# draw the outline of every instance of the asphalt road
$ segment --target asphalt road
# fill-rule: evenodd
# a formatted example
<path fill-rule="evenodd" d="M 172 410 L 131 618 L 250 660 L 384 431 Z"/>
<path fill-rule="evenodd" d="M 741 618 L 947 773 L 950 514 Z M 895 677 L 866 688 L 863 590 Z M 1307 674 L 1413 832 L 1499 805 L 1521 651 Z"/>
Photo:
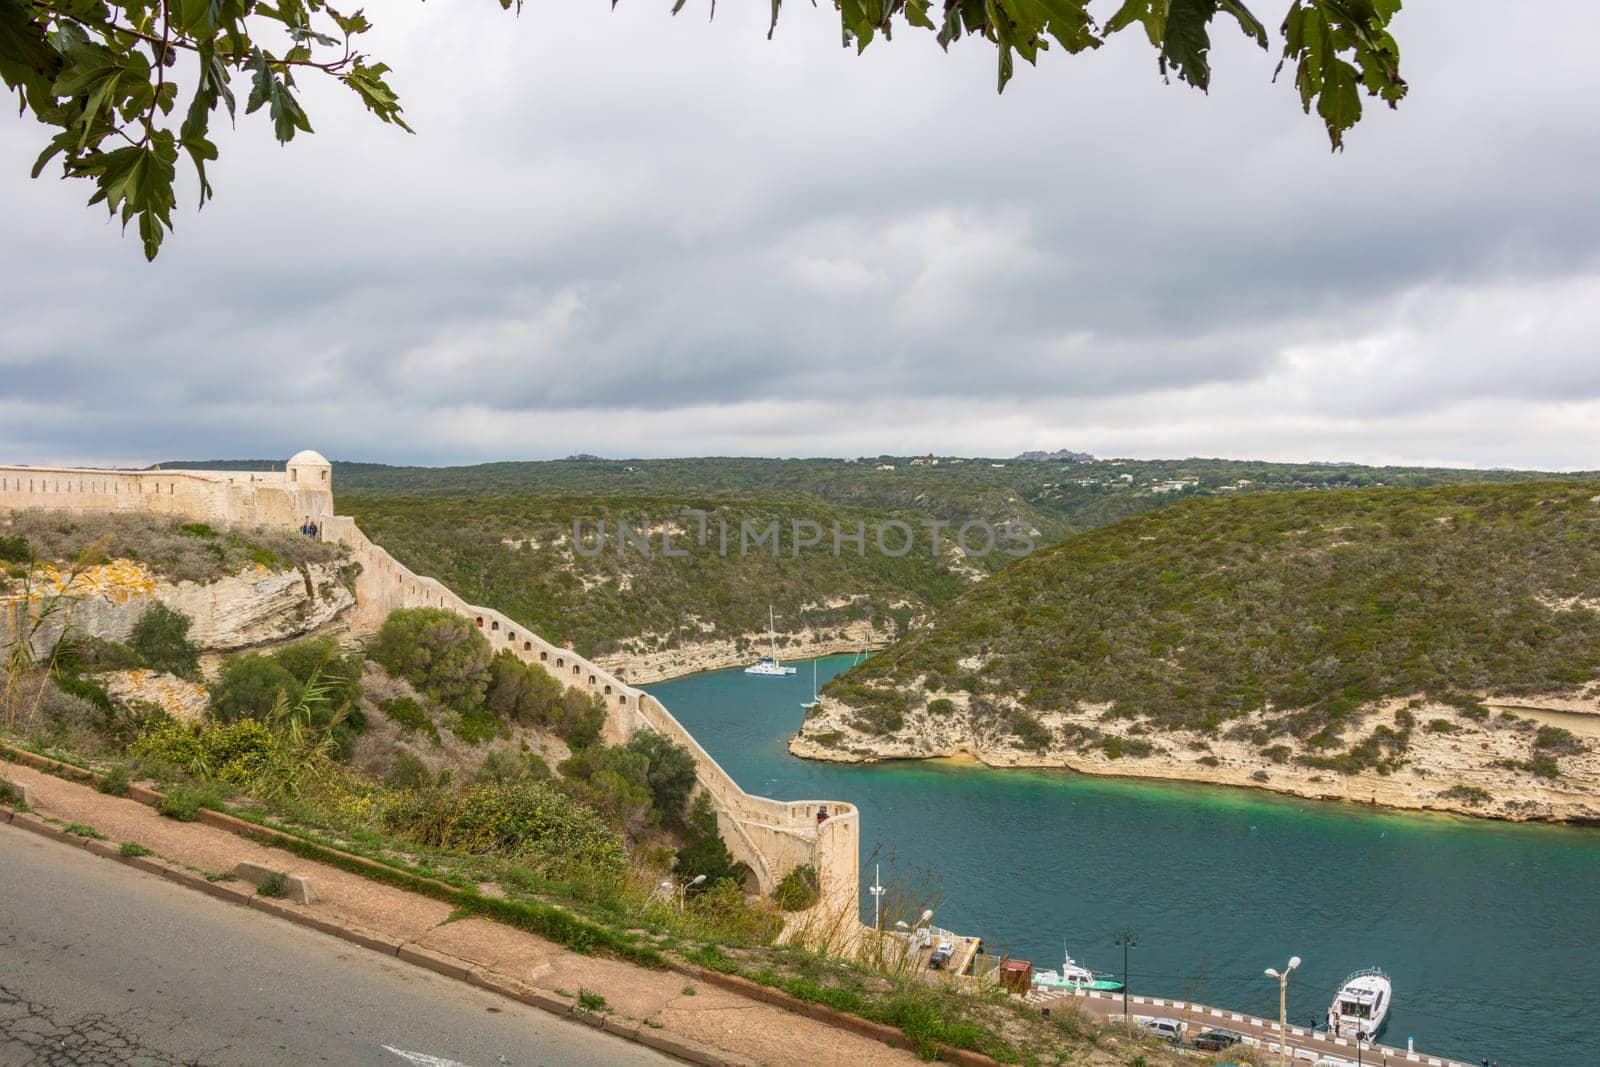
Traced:
<path fill-rule="evenodd" d="M 357 1067 L 536 1065 L 651 1065 L 677 1062 L 640 1046 L 267 916 L 198 894 L 163 880 L 0 823 L 0 1065 L 336 1064 Z"/>

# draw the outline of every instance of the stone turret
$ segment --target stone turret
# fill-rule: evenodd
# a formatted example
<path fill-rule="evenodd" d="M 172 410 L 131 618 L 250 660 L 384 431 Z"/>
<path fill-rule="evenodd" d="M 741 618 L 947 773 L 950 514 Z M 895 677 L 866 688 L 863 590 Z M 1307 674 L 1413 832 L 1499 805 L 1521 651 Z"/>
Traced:
<path fill-rule="evenodd" d="M 318 518 L 333 514 L 331 475 L 331 463 L 321 454 L 313 450 L 303 450 L 294 455 L 287 463 L 286 470 L 290 489 L 296 494 L 303 517 Z"/>

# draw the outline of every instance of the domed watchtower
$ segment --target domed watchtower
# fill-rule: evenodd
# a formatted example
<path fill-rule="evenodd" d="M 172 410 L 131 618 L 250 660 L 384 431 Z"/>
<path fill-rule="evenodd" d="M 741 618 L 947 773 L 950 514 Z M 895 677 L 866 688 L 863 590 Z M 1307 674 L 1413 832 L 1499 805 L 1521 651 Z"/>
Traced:
<path fill-rule="evenodd" d="M 317 517 L 332 514 L 331 462 L 315 450 L 303 450 L 294 455 L 287 463 L 286 470 L 290 490 L 294 492 L 300 502 L 299 509 L 304 516 Z"/>

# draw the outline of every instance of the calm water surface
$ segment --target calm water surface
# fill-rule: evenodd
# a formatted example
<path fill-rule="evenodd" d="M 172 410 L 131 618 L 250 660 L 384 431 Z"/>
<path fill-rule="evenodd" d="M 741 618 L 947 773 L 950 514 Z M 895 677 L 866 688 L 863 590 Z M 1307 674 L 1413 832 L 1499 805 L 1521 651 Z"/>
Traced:
<path fill-rule="evenodd" d="M 1303 1024 L 1324 1011 L 1342 978 L 1359 968 L 1379 965 L 1393 977 L 1397 994 L 1384 1040 L 1475 1062 L 1483 1056 L 1516 1067 L 1600 1067 L 1600 831 L 1505 825 L 1445 817 L 1400 815 L 1220 788 L 1111 781 L 1058 772 L 1000 771 L 928 762 L 853 766 L 802 762 L 785 751 L 812 690 L 809 662 L 792 678 L 748 677 L 738 670 L 712 672 L 649 687 L 747 791 L 782 799 L 837 799 L 861 808 L 864 886 L 876 857 L 903 883 L 929 879 L 939 892 L 936 924 L 984 937 L 988 949 L 1056 967 L 1064 939 L 1078 961 L 1095 969 L 1120 970 L 1122 953 L 1110 943 L 1120 927 L 1135 931 L 1130 980 L 1136 993 L 1188 998 L 1275 1017 L 1277 988 L 1261 971 L 1299 953 L 1305 961 L 1290 985 L 1290 1020 Z M 818 661 L 823 681 L 852 663 L 845 655 Z"/>

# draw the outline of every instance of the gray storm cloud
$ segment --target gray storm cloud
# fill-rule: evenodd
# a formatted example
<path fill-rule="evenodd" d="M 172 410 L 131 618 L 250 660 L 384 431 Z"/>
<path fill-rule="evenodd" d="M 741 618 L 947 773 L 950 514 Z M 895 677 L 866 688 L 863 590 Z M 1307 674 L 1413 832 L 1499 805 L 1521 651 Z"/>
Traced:
<path fill-rule="evenodd" d="M 285 454 L 307 443 L 345 458 L 438 463 L 567 454 L 985 452 L 1066 446 L 1129 455 L 1191 454 L 1592 468 L 1600 445 L 1600 222 L 1590 186 L 1600 164 L 1594 70 L 1580 42 L 1541 29 L 1584 14 L 1576 0 L 1551 0 L 1542 20 L 1510 23 L 1494 0 L 1410 5 L 1397 23 L 1413 94 L 1397 113 L 1374 109 L 1336 157 L 1287 84 L 1270 84 L 1274 59 L 1219 33 L 1212 95 L 1160 84 L 1149 50 L 1131 39 L 1084 58 L 1049 54 L 996 98 L 989 51 L 970 43 L 945 56 L 921 33 L 851 55 L 827 10 L 791 9 L 768 43 L 761 10 L 723 5 L 714 24 L 634 0 L 617 9 L 570 2 L 515 20 L 493 5 L 392 5 L 371 48 L 395 67 L 416 138 L 372 121 L 335 86 L 308 94 L 315 135 L 280 150 L 254 115 L 223 141 L 215 202 L 196 216 L 186 190 L 176 233 L 153 266 L 68 183 L 27 180 L 40 128 L 0 119 L 0 183 L 10 233 L 0 301 L 0 451 L 26 462 Z"/>

